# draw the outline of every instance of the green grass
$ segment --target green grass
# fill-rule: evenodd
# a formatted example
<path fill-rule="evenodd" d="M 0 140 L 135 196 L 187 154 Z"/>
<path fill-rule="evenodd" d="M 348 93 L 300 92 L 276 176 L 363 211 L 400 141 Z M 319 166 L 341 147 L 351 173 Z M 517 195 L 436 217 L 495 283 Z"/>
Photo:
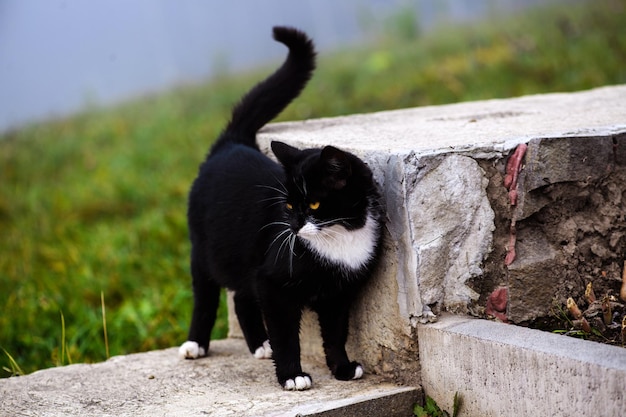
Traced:
<path fill-rule="evenodd" d="M 231 105 L 269 69 L 140 99 L 111 109 L 92 109 L 74 117 L 31 126 L 3 135 L 0 140 L 0 375 L 8 376 L 62 364 L 105 360 L 107 356 L 174 346 L 185 339 L 192 303 L 188 262 L 189 252 L 185 216 L 187 190 L 209 145 L 227 121 Z M 280 117 L 281 121 L 554 91 L 570 91 L 626 82 L 626 13 L 624 0 L 546 9 L 480 26 L 443 28 L 422 37 L 384 36 L 378 44 L 324 56 L 320 58 L 319 69 L 305 93 Z M 223 337 L 226 331 L 225 309 L 212 336 Z"/>

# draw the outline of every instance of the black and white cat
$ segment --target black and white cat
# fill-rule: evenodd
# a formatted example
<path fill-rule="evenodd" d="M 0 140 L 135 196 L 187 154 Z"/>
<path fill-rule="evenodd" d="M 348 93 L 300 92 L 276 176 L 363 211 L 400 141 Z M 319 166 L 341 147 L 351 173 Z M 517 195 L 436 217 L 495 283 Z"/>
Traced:
<path fill-rule="evenodd" d="M 304 88 L 315 67 L 314 43 L 303 33 L 293 28 L 274 27 L 274 38 L 289 48 L 288 58 L 278 70 L 247 93 L 233 111 L 231 120 L 202 165 L 189 195 L 188 222 L 192 245 L 191 262 L 194 296 L 193 314 L 187 341 L 178 349 L 182 357 L 193 359 L 208 354 L 210 332 L 215 322 L 221 286 L 234 290 L 235 310 L 249 349 L 255 357 L 274 359 L 278 382 L 286 390 L 305 390 L 311 387 L 311 377 L 302 370 L 300 362 L 299 328 L 302 311 L 306 306 L 318 314 L 328 367 L 336 378 L 342 380 L 359 379 L 363 374 L 362 365 L 349 360 L 345 350 L 348 331 L 349 309 L 357 291 L 371 273 L 381 249 L 383 215 L 378 191 L 369 168 L 356 156 L 333 147 L 300 150 L 280 142 L 272 142 L 271 147 L 280 165 L 260 152 L 255 137 L 258 130 L 281 112 Z"/>

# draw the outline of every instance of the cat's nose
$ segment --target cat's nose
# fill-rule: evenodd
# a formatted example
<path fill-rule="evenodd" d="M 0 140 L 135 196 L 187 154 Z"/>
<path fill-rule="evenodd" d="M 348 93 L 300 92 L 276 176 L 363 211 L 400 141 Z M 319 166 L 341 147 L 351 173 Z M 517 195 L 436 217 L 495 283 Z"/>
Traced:
<path fill-rule="evenodd" d="M 290 225 L 293 232 L 293 233 L 297 234 L 301 228 L 305 225 L 305 221 L 304 216 L 294 216 L 290 221 Z"/>
<path fill-rule="evenodd" d="M 294 234 L 298 234 L 298 233 L 303 226 L 303 224 L 297 223 L 292 222 L 291 225 L 291 229 Z"/>

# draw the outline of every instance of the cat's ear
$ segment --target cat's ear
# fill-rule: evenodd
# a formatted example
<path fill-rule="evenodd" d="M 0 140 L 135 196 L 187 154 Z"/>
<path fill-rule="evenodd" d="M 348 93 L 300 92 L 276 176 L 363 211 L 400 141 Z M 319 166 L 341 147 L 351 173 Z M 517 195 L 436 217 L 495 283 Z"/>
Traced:
<path fill-rule="evenodd" d="M 323 181 L 324 185 L 335 190 L 339 190 L 345 187 L 347 183 L 347 179 L 352 175 L 352 169 L 349 157 L 346 153 L 332 146 L 325 146 L 320 155 L 320 161 L 326 175 Z"/>
<path fill-rule="evenodd" d="M 293 165 L 297 159 L 298 155 L 300 154 L 300 150 L 296 148 L 279 141 L 271 141 L 271 147 L 272 151 L 278 160 L 284 167 L 288 167 Z"/>

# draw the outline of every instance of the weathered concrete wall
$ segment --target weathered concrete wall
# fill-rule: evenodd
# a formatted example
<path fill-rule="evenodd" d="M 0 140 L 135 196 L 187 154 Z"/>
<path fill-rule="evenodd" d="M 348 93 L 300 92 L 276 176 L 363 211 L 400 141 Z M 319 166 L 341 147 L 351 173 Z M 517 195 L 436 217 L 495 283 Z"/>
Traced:
<path fill-rule="evenodd" d="M 558 269 L 563 244 L 554 245 L 553 237 L 529 227 L 519 228 L 517 259 L 508 266 L 504 262 L 511 245 L 511 220 L 517 219 L 520 227 L 524 219 L 518 212 L 534 212 L 544 204 L 542 198 L 533 199 L 537 189 L 545 190 L 545 174 L 551 184 L 573 184 L 593 178 L 603 180 L 609 171 L 623 166 L 626 144 L 626 85 L 569 94 L 553 94 L 431 107 L 271 125 L 258 135 L 262 146 L 267 152 L 270 140 L 281 140 L 300 147 L 315 147 L 331 144 L 355 153 L 369 164 L 384 193 L 388 216 L 385 261 L 355 309 L 349 348 L 355 358 L 363 361 L 368 369 L 414 383 L 420 381 L 415 328 L 418 322 L 434 321 L 440 310 L 483 316 L 490 293 L 502 286 L 502 318 L 523 321 L 548 311 L 555 294 L 550 291 L 559 285 L 566 286 L 569 278 L 556 274 L 546 277 L 544 271 Z M 503 182 L 508 157 L 518 145 L 529 143 L 526 171 L 522 170 L 517 188 L 519 200 L 517 207 L 510 205 Z M 320 354 L 320 341 L 314 318 L 308 318 L 302 330 L 304 347 Z M 617 228 L 612 238 L 613 254 L 617 257 L 624 252 L 614 248 L 626 242 L 620 235 L 624 228 Z M 615 212 L 607 222 L 617 222 L 622 214 Z M 624 206 L 616 196 L 613 201 Z"/>
<path fill-rule="evenodd" d="M 508 319 L 518 323 L 548 316 L 554 304 L 563 305 L 569 296 L 583 304 L 582 296 L 587 283 L 591 282 L 599 299 L 609 292 L 617 296 L 621 282 L 623 263 L 626 255 L 626 139 L 626 133 L 604 136 L 534 139 L 529 141 L 524 166 L 519 177 L 519 198 L 516 206 L 510 209 L 510 220 L 515 222 L 517 234 L 516 244 L 517 258 L 508 268 L 509 304 Z"/>

